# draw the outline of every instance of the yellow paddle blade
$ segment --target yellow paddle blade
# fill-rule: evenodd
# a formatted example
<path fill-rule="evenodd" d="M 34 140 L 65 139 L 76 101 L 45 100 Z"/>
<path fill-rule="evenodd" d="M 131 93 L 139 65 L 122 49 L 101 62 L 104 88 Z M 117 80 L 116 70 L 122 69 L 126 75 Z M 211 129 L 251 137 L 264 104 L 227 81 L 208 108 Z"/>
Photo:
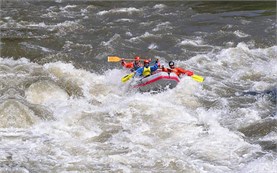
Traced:
<path fill-rule="evenodd" d="M 198 82 L 203 82 L 204 80 L 205 79 L 201 76 L 195 75 L 190 76 L 194 79 L 192 80 L 194 80 Z"/>
<path fill-rule="evenodd" d="M 123 76 L 121 80 L 124 84 L 126 82 L 134 76 L 134 73 L 130 73 L 132 74 L 125 75 L 124 78 Z"/>
<path fill-rule="evenodd" d="M 117 62 L 121 61 L 121 58 L 117 56 L 108 56 L 108 62 Z"/>

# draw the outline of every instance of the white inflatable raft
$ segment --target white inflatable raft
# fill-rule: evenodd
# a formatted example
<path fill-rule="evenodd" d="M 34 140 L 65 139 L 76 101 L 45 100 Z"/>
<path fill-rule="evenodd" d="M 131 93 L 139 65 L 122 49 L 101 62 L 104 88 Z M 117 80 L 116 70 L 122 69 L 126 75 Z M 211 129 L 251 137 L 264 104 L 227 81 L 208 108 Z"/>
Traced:
<path fill-rule="evenodd" d="M 138 80 L 132 84 L 133 88 L 137 88 L 139 91 L 144 92 L 155 91 L 159 91 L 164 90 L 168 88 L 174 88 L 179 82 L 180 81 L 178 76 L 174 73 L 161 72 L 161 71 L 152 75 Z"/>

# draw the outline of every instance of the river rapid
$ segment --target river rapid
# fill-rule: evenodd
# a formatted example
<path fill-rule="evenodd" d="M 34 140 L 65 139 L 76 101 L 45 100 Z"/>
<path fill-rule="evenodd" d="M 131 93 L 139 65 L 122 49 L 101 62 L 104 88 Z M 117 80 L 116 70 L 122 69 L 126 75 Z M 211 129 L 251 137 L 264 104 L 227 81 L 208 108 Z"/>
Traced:
<path fill-rule="evenodd" d="M 194 1 L 188 2 L 146 1 L 128 2 L 104 1 L 45 1 L 1 0 L 0 87 L 0 173 L 85 172 L 157 172 L 216 173 L 277 173 L 277 139 L 276 90 L 277 86 L 276 1 L 262 2 L 206 2 Z M 205 78 L 204 83 L 198 83 L 187 76 L 183 77 L 177 87 L 160 93 L 140 93 L 130 89 L 129 83 L 121 83 L 121 78 L 130 72 L 118 63 L 106 62 L 109 54 L 132 59 L 136 54 L 144 58 L 159 59 L 166 67 L 169 60 L 174 60 L 177 65 Z"/>

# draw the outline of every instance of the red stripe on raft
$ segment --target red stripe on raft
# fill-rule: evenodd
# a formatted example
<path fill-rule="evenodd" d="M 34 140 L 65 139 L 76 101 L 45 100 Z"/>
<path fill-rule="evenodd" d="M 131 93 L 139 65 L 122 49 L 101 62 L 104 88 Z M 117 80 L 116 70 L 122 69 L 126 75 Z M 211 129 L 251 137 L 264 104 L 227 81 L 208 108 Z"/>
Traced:
<path fill-rule="evenodd" d="M 134 86 L 134 88 L 139 87 L 141 87 L 152 83 L 157 81 L 161 79 L 172 79 L 178 82 L 179 82 L 179 78 L 178 77 L 164 76 L 160 76 L 156 78 L 149 81 L 145 83 Z"/>

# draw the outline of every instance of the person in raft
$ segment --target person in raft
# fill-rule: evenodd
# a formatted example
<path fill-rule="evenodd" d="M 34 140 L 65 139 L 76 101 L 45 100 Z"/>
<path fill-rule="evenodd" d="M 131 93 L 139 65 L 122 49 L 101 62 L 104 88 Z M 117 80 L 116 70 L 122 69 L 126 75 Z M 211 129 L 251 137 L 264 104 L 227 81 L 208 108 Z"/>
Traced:
<path fill-rule="evenodd" d="M 133 72 L 137 70 L 138 69 L 143 66 L 140 62 L 140 58 L 139 56 L 135 56 L 134 61 L 132 62 L 127 63 L 123 57 L 121 60 L 121 65 L 126 68 L 130 68 L 131 70 L 131 72 Z"/>
<path fill-rule="evenodd" d="M 145 66 L 141 67 L 134 72 L 135 73 L 134 76 L 140 76 L 147 77 L 149 76 L 155 71 L 159 68 L 159 61 L 158 59 L 154 62 L 156 63 L 152 66 L 149 66 L 150 61 L 148 60 L 144 60 L 144 65 Z"/>
<path fill-rule="evenodd" d="M 174 64 L 173 60 L 172 62 L 171 60 L 169 63 L 169 67 L 171 68 L 164 68 L 166 67 L 162 66 L 162 71 L 167 72 L 173 72 L 178 76 L 180 77 L 182 74 L 187 74 L 185 75 L 191 76 L 195 73 L 191 72 L 193 71 L 185 70 L 179 67 L 175 67 Z"/>

